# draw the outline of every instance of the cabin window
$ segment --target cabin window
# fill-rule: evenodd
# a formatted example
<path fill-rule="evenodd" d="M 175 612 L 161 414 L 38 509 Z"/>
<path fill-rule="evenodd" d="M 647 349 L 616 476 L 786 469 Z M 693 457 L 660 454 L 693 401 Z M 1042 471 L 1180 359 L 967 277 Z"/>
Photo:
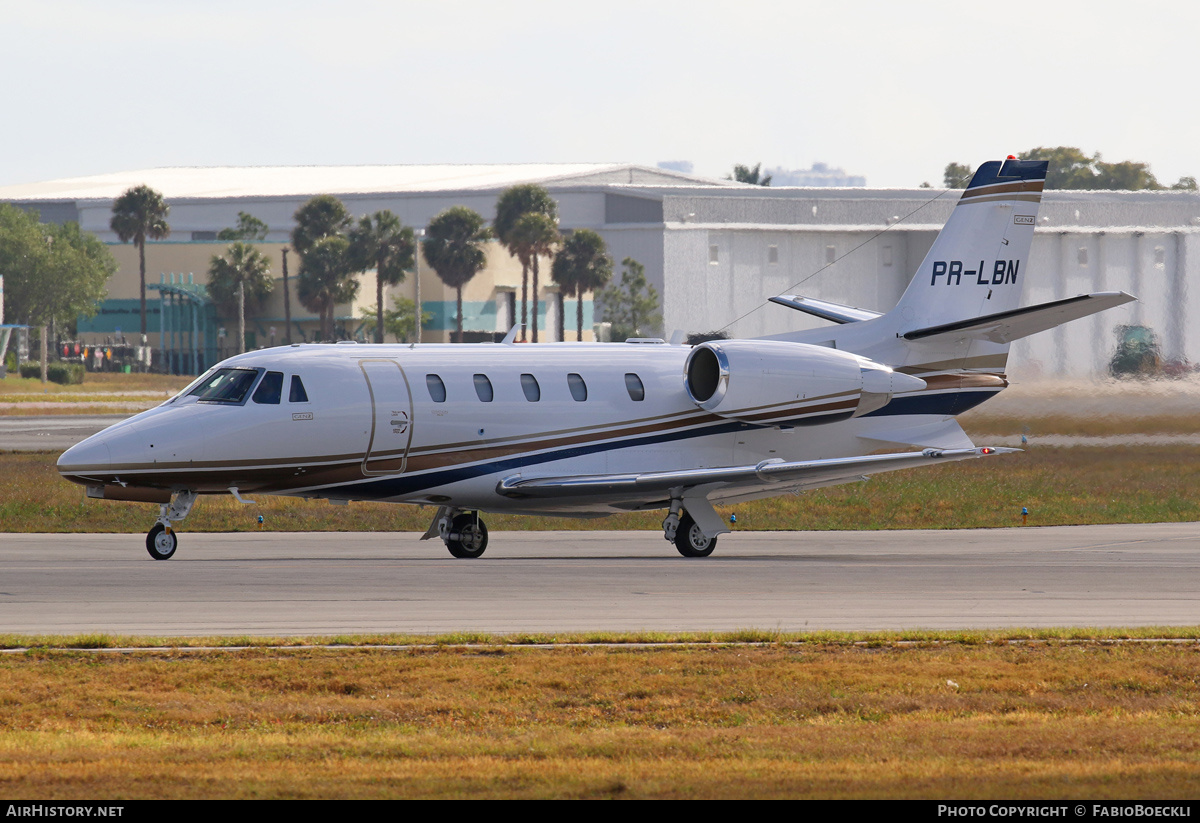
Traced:
<path fill-rule="evenodd" d="M 227 404 L 242 404 L 258 376 L 260 369 L 224 368 L 215 371 L 202 383 L 190 392 L 188 396 L 195 396 L 200 401 L 215 402 Z"/>
<path fill-rule="evenodd" d="M 308 397 L 305 388 L 299 375 L 292 375 L 290 383 L 289 402 L 298 403 L 308 402 Z"/>
<path fill-rule="evenodd" d="M 634 373 L 625 373 L 625 384 L 630 397 L 634 401 L 640 402 L 644 400 L 645 396 L 644 386 L 639 376 Z"/>
<path fill-rule="evenodd" d="M 777 265 L 779 257 L 777 245 L 768 245 L 768 264 Z"/>
<path fill-rule="evenodd" d="M 526 373 L 521 374 L 521 385 L 526 398 L 530 402 L 538 402 L 540 399 L 540 387 L 534 375 Z"/>
<path fill-rule="evenodd" d="M 474 374 L 474 384 L 475 390 L 480 401 L 485 402 L 492 402 L 494 398 L 494 393 L 492 385 L 488 377 L 483 374 Z"/>
<path fill-rule="evenodd" d="M 568 373 L 567 380 L 571 394 L 575 401 L 583 402 L 587 400 L 587 386 L 582 376 L 576 373 Z"/>
<path fill-rule="evenodd" d="M 431 398 L 434 402 L 441 403 L 445 402 L 447 397 L 445 385 L 439 375 L 435 374 L 427 374 L 426 379 L 427 389 Z"/>
<path fill-rule="evenodd" d="M 255 403 L 276 405 L 281 402 L 283 379 L 283 373 L 270 371 L 265 374 L 251 398 Z"/>

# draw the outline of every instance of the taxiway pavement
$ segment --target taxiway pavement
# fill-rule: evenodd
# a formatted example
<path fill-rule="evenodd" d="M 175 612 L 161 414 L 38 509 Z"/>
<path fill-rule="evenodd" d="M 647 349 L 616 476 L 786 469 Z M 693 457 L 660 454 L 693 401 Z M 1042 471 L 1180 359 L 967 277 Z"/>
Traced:
<path fill-rule="evenodd" d="M 84 439 L 128 417 L 124 414 L 106 415 L 38 415 L 0 416 L 0 451 L 64 451 Z"/>
<path fill-rule="evenodd" d="M 23 633 L 110 633 L 183 636 L 208 635 L 333 635 L 346 633 L 547 632 L 602 630 L 776 630 L 1200 625 L 1200 523 L 948 531 L 734 533 L 723 537 L 711 558 L 683 559 L 656 532 L 493 532 L 487 554 L 478 560 L 453 560 L 438 541 L 419 542 L 413 533 L 180 533 L 180 549 L 170 562 L 149 559 L 142 535 L 0 535 L 0 631 Z"/>

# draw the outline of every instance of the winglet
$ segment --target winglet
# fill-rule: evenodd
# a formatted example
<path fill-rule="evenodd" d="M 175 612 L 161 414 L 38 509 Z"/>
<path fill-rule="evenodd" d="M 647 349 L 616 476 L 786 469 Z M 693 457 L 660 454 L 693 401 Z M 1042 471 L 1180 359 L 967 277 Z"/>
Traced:
<path fill-rule="evenodd" d="M 524 324 L 517 323 L 510 329 L 501 342 L 503 344 L 514 344 L 516 336 Z"/>

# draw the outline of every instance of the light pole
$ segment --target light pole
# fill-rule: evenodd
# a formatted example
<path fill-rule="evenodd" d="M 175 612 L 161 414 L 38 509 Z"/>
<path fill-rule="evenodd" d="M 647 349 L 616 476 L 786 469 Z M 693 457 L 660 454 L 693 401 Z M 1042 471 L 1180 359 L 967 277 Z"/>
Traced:
<path fill-rule="evenodd" d="M 287 259 L 289 248 L 285 245 L 282 249 L 282 264 L 284 307 L 285 318 L 284 343 L 290 346 L 291 340 L 291 326 L 290 303 L 288 276 L 288 264 Z"/>
<path fill-rule="evenodd" d="M 425 234 L 425 228 L 414 230 L 415 244 L 414 265 L 415 287 L 415 342 L 419 344 L 422 340 L 422 308 L 420 274 L 421 242 Z"/>

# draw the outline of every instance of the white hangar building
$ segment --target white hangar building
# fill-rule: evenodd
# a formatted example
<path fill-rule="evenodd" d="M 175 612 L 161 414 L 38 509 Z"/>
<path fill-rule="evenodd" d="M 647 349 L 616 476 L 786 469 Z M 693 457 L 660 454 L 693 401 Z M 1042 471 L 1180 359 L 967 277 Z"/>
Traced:
<path fill-rule="evenodd" d="M 664 333 L 722 331 L 739 338 L 823 323 L 764 301 L 777 294 L 796 293 L 876 310 L 892 307 L 958 199 L 958 192 L 933 189 L 764 188 L 629 164 L 541 164 L 537 165 L 212 168 L 153 169 L 0 188 L 0 201 L 38 210 L 46 221 L 74 220 L 112 245 L 122 269 L 110 285 L 109 303 L 129 331 L 128 301 L 137 297 L 136 254 L 109 230 L 112 202 L 126 189 L 143 183 L 162 192 L 170 207 L 171 238 L 147 244 L 148 282 L 158 282 L 160 273 L 189 273 L 202 283 L 209 258 L 223 247 L 214 237 L 244 210 L 272 226 L 265 244 L 276 274 L 296 209 L 315 194 L 337 195 L 355 216 L 389 208 L 407 225 L 420 228 L 446 207 L 465 204 L 490 220 L 499 193 L 522 182 L 544 185 L 559 203 L 561 229 L 592 228 L 606 238 L 617 272 L 624 257 L 637 259 L 660 294 Z M 1125 289 L 1141 300 L 1017 343 L 1010 366 L 1016 375 L 1088 375 L 1102 372 L 1115 349 L 1119 325 L 1148 325 L 1159 337 L 1165 359 L 1200 361 L 1200 288 L 1187 288 L 1200 277 L 1200 194 L 1192 192 L 1045 192 L 1028 273 L 1027 304 L 1093 291 Z M 465 293 L 464 326 L 482 340 L 506 329 L 512 318 L 513 293 L 520 288 L 520 266 L 499 248 L 489 251 L 489 267 Z M 420 276 L 426 311 L 434 311 L 424 339 L 442 340 L 453 326 L 454 298 L 423 265 Z M 540 295 L 542 340 L 557 338 L 558 319 L 566 312 L 566 340 L 574 339 L 572 300 L 564 309 L 543 263 Z M 282 322 L 281 298 L 274 296 L 257 322 L 260 346 L 266 343 L 266 326 Z M 294 325 L 301 334 L 316 321 L 292 299 Z M 350 332 L 361 306 L 344 306 L 337 313 Z M 374 302 L 374 280 L 362 284 L 362 305 Z M 411 298 L 411 281 L 393 290 Z"/>

